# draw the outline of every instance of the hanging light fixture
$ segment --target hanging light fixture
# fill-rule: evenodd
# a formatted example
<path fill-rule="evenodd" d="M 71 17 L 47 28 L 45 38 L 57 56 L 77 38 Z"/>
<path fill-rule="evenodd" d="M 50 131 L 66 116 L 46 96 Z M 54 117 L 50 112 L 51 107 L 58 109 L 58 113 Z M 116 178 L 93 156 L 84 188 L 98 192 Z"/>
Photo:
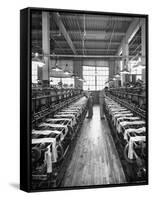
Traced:
<path fill-rule="evenodd" d="M 39 54 L 37 52 L 32 54 L 35 56 L 32 58 L 32 63 L 37 64 L 38 67 L 42 67 L 46 64 L 45 63 L 43 59 L 40 59 Z"/>
<path fill-rule="evenodd" d="M 141 53 L 138 54 L 138 58 L 137 62 L 133 67 L 133 68 L 137 68 L 144 69 L 146 67 L 142 62 L 142 60 Z"/>
<path fill-rule="evenodd" d="M 78 78 L 79 81 L 86 82 L 83 78 Z"/>
<path fill-rule="evenodd" d="M 74 77 L 78 79 L 79 78 L 77 74 L 73 73 L 72 75 L 71 73 L 71 77 Z"/>
<path fill-rule="evenodd" d="M 120 78 L 120 74 L 118 72 L 116 75 L 115 73 L 115 78 Z"/>
<path fill-rule="evenodd" d="M 126 58 L 124 61 L 124 65 L 125 67 L 119 72 L 122 74 L 129 74 L 130 73 L 128 69 L 127 70 Z"/>
<path fill-rule="evenodd" d="M 122 74 L 129 74 L 129 72 L 127 68 L 125 68 L 121 71 L 119 72 Z"/>
<path fill-rule="evenodd" d="M 75 78 L 79 80 L 80 78 L 78 75 L 74 76 L 77 77 Z"/>
<path fill-rule="evenodd" d="M 59 66 L 58 68 L 57 60 L 56 58 L 55 65 L 55 66 L 50 69 L 53 71 L 59 72 L 63 71 Z"/>
<path fill-rule="evenodd" d="M 137 64 L 132 67 L 134 68 L 138 68 L 142 69 L 146 68 L 146 66 L 142 64 Z"/>
<path fill-rule="evenodd" d="M 68 70 L 68 65 L 67 63 L 64 71 L 65 76 L 66 75 L 70 75 L 71 74 Z"/>

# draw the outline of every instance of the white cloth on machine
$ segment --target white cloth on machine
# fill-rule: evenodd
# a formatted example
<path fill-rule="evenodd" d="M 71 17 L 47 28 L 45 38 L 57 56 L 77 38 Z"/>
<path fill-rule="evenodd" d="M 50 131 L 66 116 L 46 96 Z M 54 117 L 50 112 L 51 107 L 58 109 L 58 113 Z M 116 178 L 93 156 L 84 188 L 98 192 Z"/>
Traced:
<path fill-rule="evenodd" d="M 53 116 L 59 118 L 60 118 L 64 117 L 62 118 L 72 118 L 73 124 L 72 123 L 73 127 L 76 123 L 76 116 L 71 114 L 57 114 Z"/>
<path fill-rule="evenodd" d="M 145 123 L 145 121 L 122 121 L 124 122 L 120 122 L 118 125 L 117 129 L 119 133 L 121 132 L 123 127 L 127 125 L 144 125 Z"/>
<path fill-rule="evenodd" d="M 121 121 L 126 121 L 124 120 L 129 121 L 141 120 L 141 118 L 139 117 L 127 116 L 129 117 L 125 116 L 121 117 L 123 116 L 119 117 L 116 119 L 116 126 L 118 133 L 119 131 L 118 132 L 119 124 Z"/>
<path fill-rule="evenodd" d="M 47 126 L 45 127 L 49 126 L 47 127 L 57 128 L 61 128 L 65 129 L 65 133 L 69 132 L 68 131 L 68 129 L 67 125 L 61 124 L 56 124 L 46 123 L 42 123 L 38 126 L 41 127 L 45 126 L 43 127 Z"/>
<path fill-rule="evenodd" d="M 52 145 L 52 162 L 56 162 L 57 160 L 57 155 L 56 142 L 56 138 L 35 138 L 37 139 L 32 139 L 32 144 L 36 144 L 51 143 Z"/>
<path fill-rule="evenodd" d="M 114 122 L 114 125 L 116 125 L 116 122 L 118 117 L 129 116 L 133 116 L 133 113 L 129 112 L 131 113 L 123 113 L 115 114 L 112 118 Z"/>
<path fill-rule="evenodd" d="M 137 129 L 133 128 L 125 129 L 124 134 L 124 140 L 128 140 L 128 136 L 130 136 L 130 133 L 141 134 L 143 133 L 143 135 L 146 131 L 146 127 L 142 127 Z"/>
<path fill-rule="evenodd" d="M 72 126 L 72 119 L 70 118 L 50 118 L 46 119 L 46 122 L 51 122 L 49 123 L 54 122 L 59 122 L 62 121 L 60 122 L 64 121 L 62 122 L 67 121 L 70 123 L 68 125 Z"/>
<path fill-rule="evenodd" d="M 61 142 L 64 138 L 64 136 L 62 131 L 52 130 L 32 130 L 32 135 L 35 135 L 33 134 L 38 135 L 46 135 L 44 136 L 51 135 L 53 133 L 54 134 L 61 135 Z"/>
<path fill-rule="evenodd" d="M 129 159 L 133 159 L 134 149 L 134 143 L 139 142 L 145 142 L 146 140 L 146 136 L 137 136 L 133 137 L 130 137 L 128 151 L 128 157 Z"/>

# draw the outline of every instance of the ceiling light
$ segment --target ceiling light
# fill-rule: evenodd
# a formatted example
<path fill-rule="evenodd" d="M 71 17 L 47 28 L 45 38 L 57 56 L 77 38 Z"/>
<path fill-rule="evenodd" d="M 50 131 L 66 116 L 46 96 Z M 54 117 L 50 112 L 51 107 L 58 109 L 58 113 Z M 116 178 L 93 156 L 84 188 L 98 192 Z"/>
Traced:
<path fill-rule="evenodd" d="M 120 73 L 125 74 L 129 74 L 129 72 L 127 68 L 125 68 L 121 71 L 120 72 Z"/>
<path fill-rule="evenodd" d="M 37 66 L 39 67 L 43 67 L 45 64 L 45 62 L 41 59 L 39 57 L 35 57 L 33 58 L 32 59 L 32 63 L 39 65 Z"/>
<path fill-rule="evenodd" d="M 78 80 L 84 82 L 86 82 L 84 79 L 79 77 Z"/>
<path fill-rule="evenodd" d="M 61 72 L 63 70 L 57 66 L 56 67 L 52 67 L 51 69 L 52 71 Z"/>
<path fill-rule="evenodd" d="M 69 75 L 71 73 L 67 71 L 64 71 L 65 76 L 66 75 Z"/>
<path fill-rule="evenodd" d="M 36 56 L 34 57 L 38 57 L 39 55 L 40 54 L 36 52 L 34 55 Z"/>
<path fill-rule="evenodd" d="M 59 66 L 58 68 L 57 60 L 56 58 L 55 65 L 55 66 L 50 69 L 53 71 L 59 72 L 63 71 Z"/>
<path fill-rule="evenodd" d="M 68 67 L 67 63 L 64 71 L 64 74 L 67 75 L 72 74 L 68 71 L 67 67 L 68 69 Z"/>
<path fill-rule="evenodd" d="M 118 72 L 115 76 L 115 78 L 119 78 L 120 76 L 120 74 Z"/>

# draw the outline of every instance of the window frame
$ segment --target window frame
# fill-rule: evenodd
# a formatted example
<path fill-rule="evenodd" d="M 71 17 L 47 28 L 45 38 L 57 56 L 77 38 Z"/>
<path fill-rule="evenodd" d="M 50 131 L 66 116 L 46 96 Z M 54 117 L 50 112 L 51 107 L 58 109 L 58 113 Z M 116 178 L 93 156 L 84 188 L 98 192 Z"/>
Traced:
<path fill-rule="evenodd" d="M 90 66 L 83 66 L 83 78 L 84 78 L 86 82 L 84 83 L 83 84 L 83 90 L 93 90 L 98 91 L 103 89 L 104 87 L 104 82 L 106 82 L 109 77 L 109 67 L 105 66 L 107 67 Z M 87 73 L 88 71 L 92 73 Z M 91 83 L 93 84 L 88 84 Z M 102 81 L 102 85 L 101 83 Z M 95 89 L 92 89 L 93 88 Z"/>

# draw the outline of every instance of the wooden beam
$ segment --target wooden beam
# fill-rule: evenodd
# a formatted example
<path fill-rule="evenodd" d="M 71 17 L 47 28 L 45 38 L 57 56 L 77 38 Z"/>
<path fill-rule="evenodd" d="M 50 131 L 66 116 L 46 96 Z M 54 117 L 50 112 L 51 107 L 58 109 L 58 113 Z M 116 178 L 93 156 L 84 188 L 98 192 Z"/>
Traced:
<path fill-rule="evenodd" d="M 56 23 L 59 28 L 60 31 L 63 35 L 65 39 L 75 55 L 77 54 L 76 50 L 70 37 L 67 31 L 66 30 L 66 29 L 63 23 L 62 22 L 61 18 L 59 14 L 60 13 L 53 13 L 53 16 Z"/>

